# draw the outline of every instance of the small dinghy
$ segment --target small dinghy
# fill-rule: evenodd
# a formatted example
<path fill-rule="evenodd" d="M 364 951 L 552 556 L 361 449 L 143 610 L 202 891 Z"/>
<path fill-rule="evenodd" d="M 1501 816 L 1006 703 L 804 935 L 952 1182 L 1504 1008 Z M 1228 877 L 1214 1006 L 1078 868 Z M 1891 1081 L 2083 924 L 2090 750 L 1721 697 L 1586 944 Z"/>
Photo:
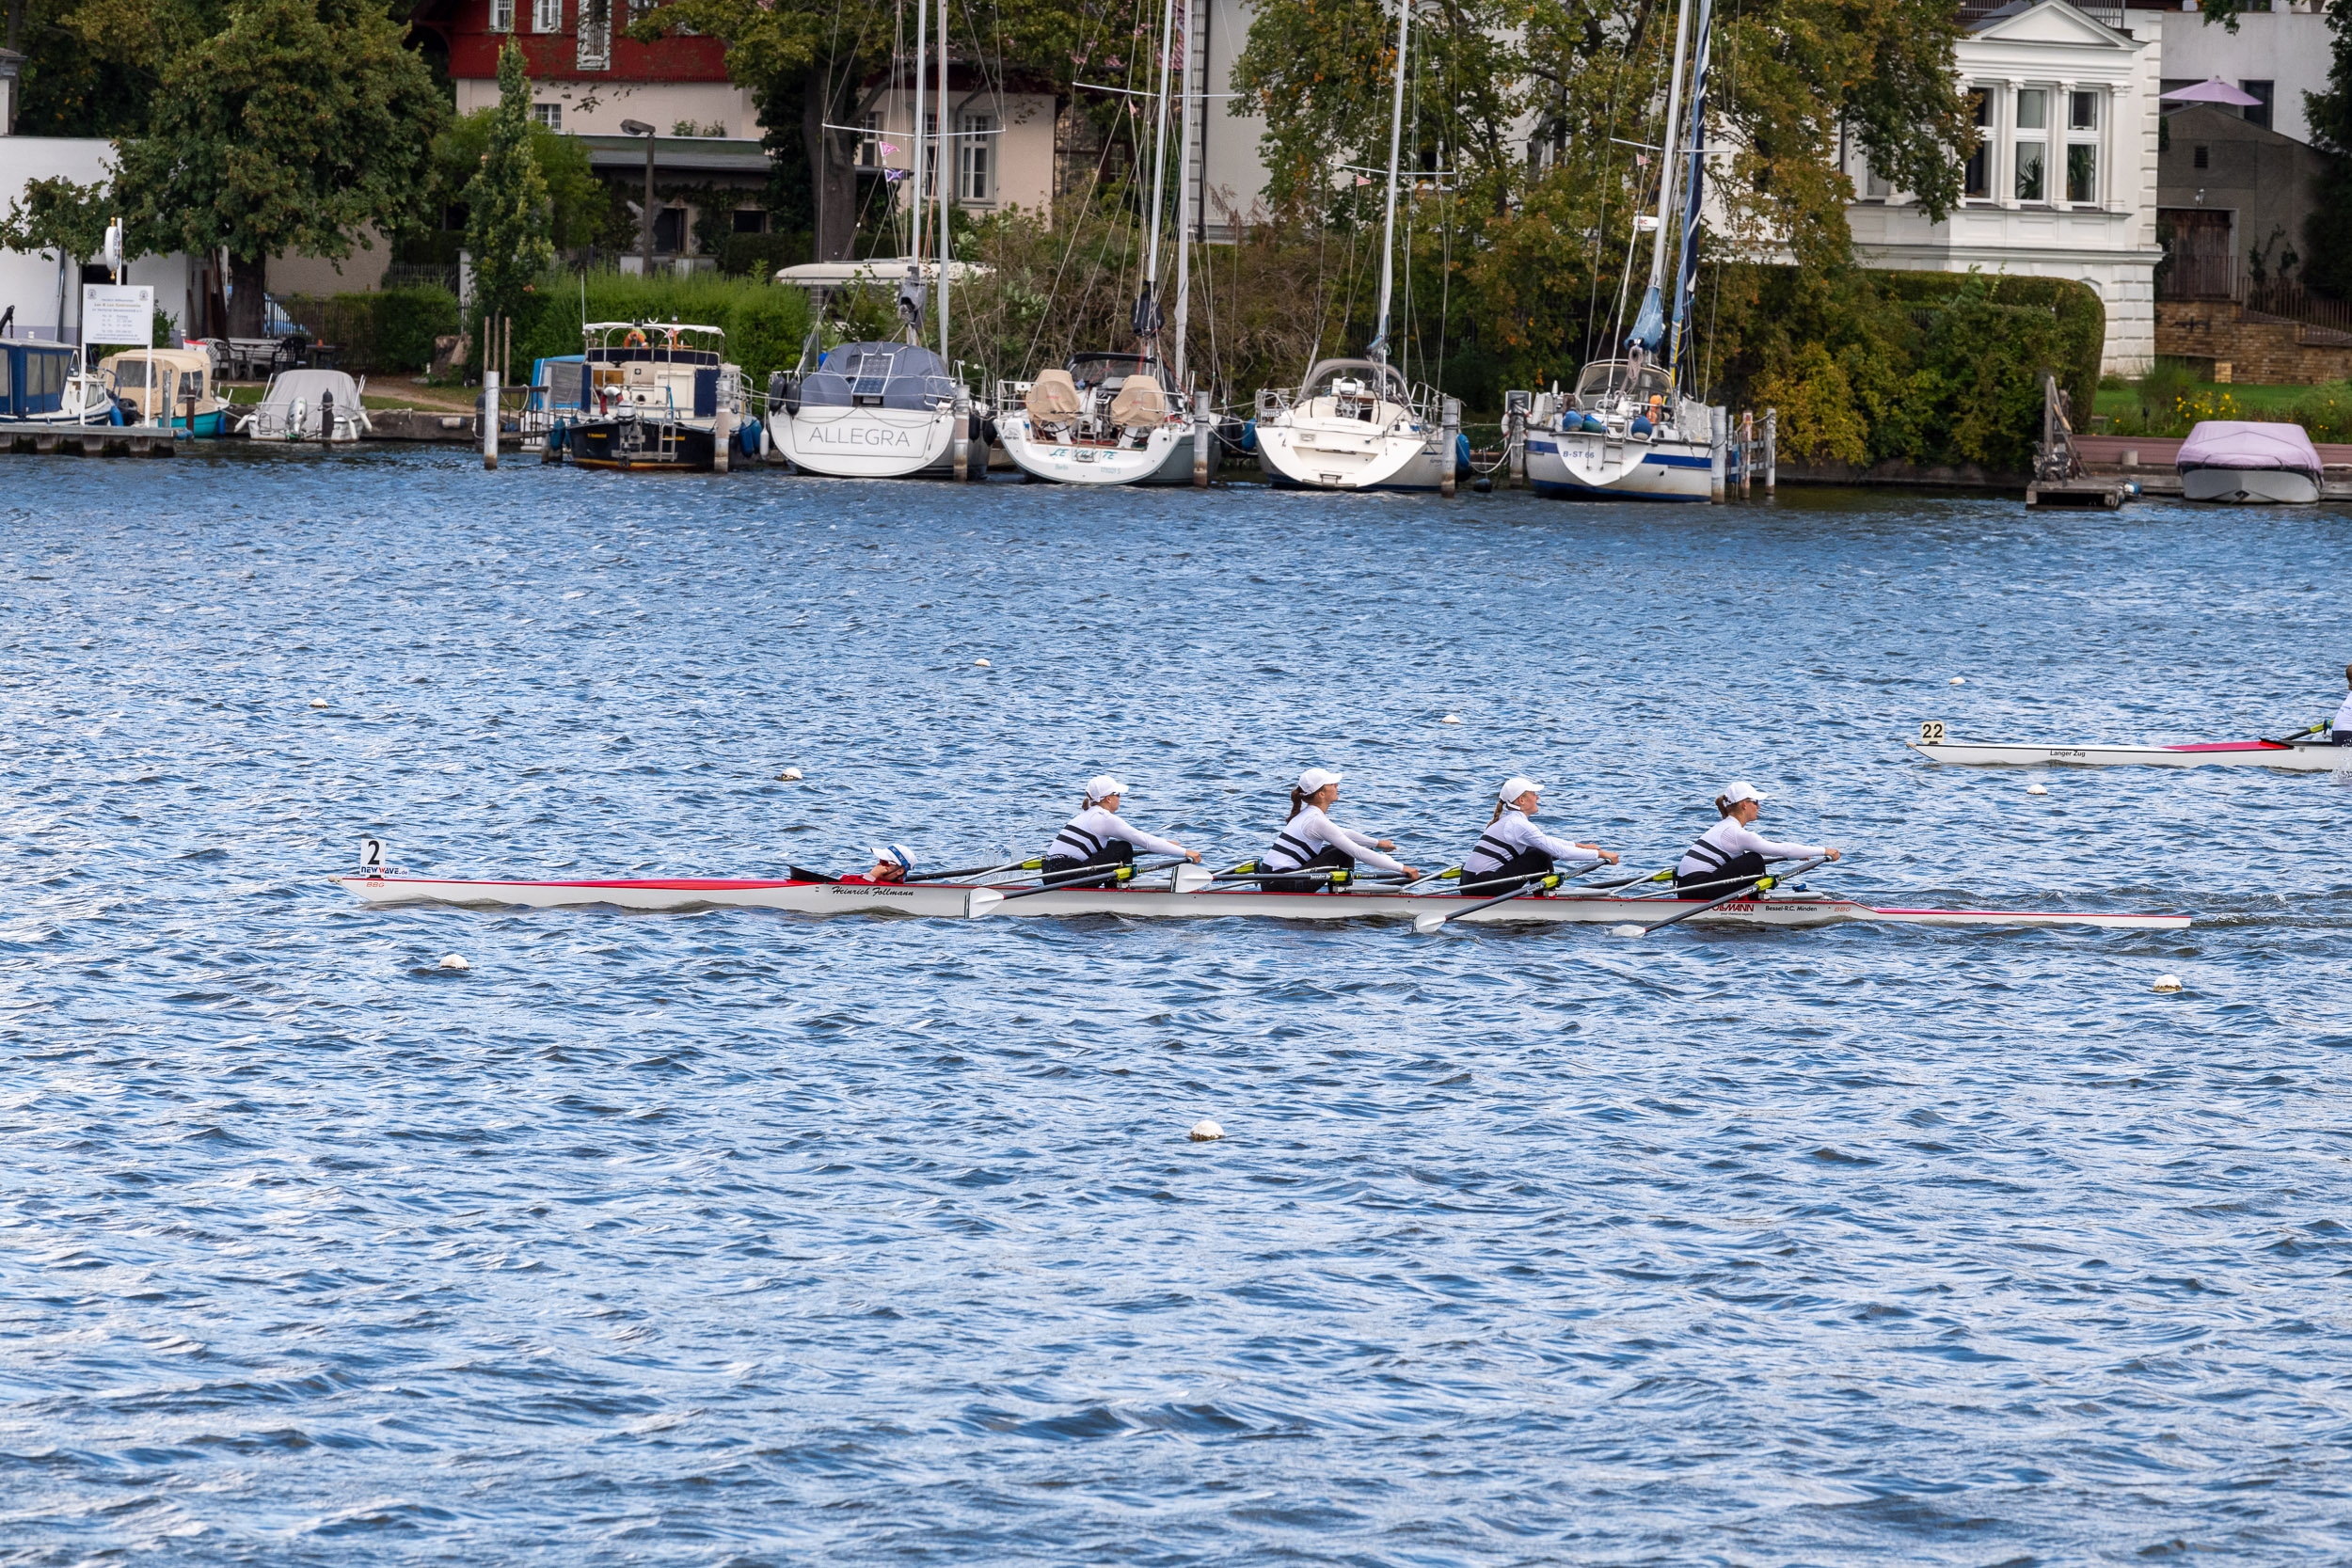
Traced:
<path fill-rule="evenodd" d="M 2304 428 L 2288 422 L 2199 421 L 2179 450 L 2175 466 L 2187 499 L 2241 504 L 2306 504 L 2320 499 L 2322 465 Z"/>
<path fill-rule="evenodd" d="M 362 404 L 364 383 L 339 370 L 307 369 L 287 370 L 273 377 L 257 410 L 237 422 L 238 432 L 253 439 L 285 441 L 356 442 L 374 434 Z"/>

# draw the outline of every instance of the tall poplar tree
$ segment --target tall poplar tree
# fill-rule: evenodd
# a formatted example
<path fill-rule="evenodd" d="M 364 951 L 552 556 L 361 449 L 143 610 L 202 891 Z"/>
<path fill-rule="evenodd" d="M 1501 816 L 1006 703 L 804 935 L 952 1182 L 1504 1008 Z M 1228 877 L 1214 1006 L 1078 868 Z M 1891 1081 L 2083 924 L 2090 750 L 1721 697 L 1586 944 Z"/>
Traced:
<path fill-rule="evenodd" d="M 432 142 L 450 110 L 422 59 L 404 46 L 405 28 L 369 0 L 238 0 L 223 30 L 174 55 L 163 70 L 146 136 L 125 142 L 118 185 L 134 247 L 147 253 L 228 251 L 232 287 L 230 329 L 236 336 L 262 334 L 267 259 L 290 253 L 340 261 L 366 243 L 366 230 L 392 231 L 421 221 L 430 181 Z"/>
<path fill-rule="evenodd" d="M 471 258 L 474 310 L 478 319 L 515 314 L 528 286 L 552 261 L 551 216 L 548 186 L 534 152 L 531 120 L 531 90 L 520 48 L 510 38 L 501 51 L 499 65 L 500 101 L 492 116 L 486 146 L 477 170 L 461 194 L 468 207 L 467 245 Z"/>

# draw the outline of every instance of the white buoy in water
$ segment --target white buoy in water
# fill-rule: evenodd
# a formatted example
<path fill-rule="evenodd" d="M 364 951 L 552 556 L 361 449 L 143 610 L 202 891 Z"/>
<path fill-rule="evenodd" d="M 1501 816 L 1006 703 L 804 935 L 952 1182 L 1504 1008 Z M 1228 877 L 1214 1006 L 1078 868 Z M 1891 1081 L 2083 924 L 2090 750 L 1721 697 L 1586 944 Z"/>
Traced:
<path fill-rule="evenodd" d="M 990 660 L 984 657 L 980 657 L 974 660 L 974 666 L 980 668 L 989 668 L 993 667 Z"/>
<path fill-rule="evenodd" d="M 781 782 L 800 782 L 803 778 L 802 770 L 796 768 L 787 768 L 775 777 Z"/>
<path fill-rule="evenodd" d="M 1631 937 L 1638 938 L 1645 935 L 1648 927 L 1639 925 L 1628 924 L 1613 927 L 1612 934 L 1622 937 Z"/>
<path fill-rule="evenodd" d="M 2176 974 L 2165 974 L 2156 977 L 2152 988 L 2153 991 L 2161 993 L 2181 992 L 2184 989 L 2183 981 Z"/>
<path fill-rule="evenodd" d="M 1440 719 L 1439 723 L 1461 725 L 1464 721 L 1461 717 L 1455 714 L 1447 714 Z"/>
<path fill-rule="evenodd" d="M 315 698 L 308 705 L 314 709 L 325 709 L 330 705 L 325 698 Z"/>
<path fill-rule="evenodd" d="M 469 961 L 461 956 L 453 954 L 445 956 L 439 960 L 438 967 L 443 970 L 457 972 L 468 972 L 470 968 Z"/>
<path fill-rule="evenodd" d="M 1948 684 L 1955 687 L 1965 685 L 1966 681 L 1964 677 L 1956 676 L 1951 678 Z"/>
<path fill-rule="evenodd" d="M 1191 1141 L 1214 1141 L 1220 1140 L 1225 1136 L 1221 1128 L 1215 1120 L 1203 1119 L 1190 1129 L 1188 1136 Z"/>
<path fill-rule="evenodd" d="M 2029 784 L 2026 792 L 2030 795 L 2044 796 L 2049 793 L 2044 785 L 2037 782 Z"/>

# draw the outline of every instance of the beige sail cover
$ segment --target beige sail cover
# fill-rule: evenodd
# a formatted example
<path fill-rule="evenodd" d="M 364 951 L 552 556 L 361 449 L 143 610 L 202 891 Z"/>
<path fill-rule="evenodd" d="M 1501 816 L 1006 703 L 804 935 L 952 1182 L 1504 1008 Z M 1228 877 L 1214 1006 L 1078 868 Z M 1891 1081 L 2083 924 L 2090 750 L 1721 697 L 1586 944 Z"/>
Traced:
<path fill-rule="evenodd" d="M 1082 404 L 1073 381 L 1067 370 L 1051 369 L 1041 372 L 1025 393 L 1025 405 L 1032 420 L 1041 423 L 1063 423 L 1073 419 L 1081 411 Z"/>
<path fill-rule="evenodd" d="M 1111 408 L 1110 418 L 1113 424 L 1121 428 L 1152 427 L 1164 421 L 1168 410 L 1168 399 L 1155 378 L 1137 372 L 1125 378 Z"/>

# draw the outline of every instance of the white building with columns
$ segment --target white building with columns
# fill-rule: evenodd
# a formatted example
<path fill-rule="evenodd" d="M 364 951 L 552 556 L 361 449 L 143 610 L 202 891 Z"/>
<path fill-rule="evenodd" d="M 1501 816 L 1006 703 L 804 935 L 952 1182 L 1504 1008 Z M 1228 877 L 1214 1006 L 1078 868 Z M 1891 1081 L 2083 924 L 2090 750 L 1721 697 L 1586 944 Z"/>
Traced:
<path fill-rule="evenodd" d="M 2155 237 L 2162 12 L 2081 8 L 2066 0 L 2016 0 L 1993 10 L 1970 9 L 1968 36 L 1956 47 L 1956 64 L 1975 108 L 1980 144 L 1965 167 L 1963 201 L 1943 222 L 1931 222 L 1909 196 L 1877 177 L 1857 147 L 1849 147 L 1847 167 L 1859 197 L 1850 213 L 1858 260 L 1877 267 L 2075 278 L 2094 288 L 2106 306 L 2106 334 L 2102 372 L 2139 374 L 2154 355 L 2154 267 L 2163 257 Z"/>

